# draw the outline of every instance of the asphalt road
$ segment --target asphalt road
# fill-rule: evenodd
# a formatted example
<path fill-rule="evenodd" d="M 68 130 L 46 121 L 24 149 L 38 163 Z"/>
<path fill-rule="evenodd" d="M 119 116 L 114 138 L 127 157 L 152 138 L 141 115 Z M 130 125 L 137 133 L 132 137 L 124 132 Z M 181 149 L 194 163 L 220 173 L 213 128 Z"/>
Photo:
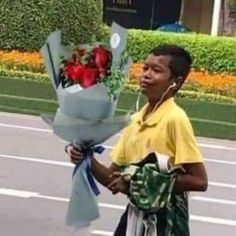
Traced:
<path fill-rule="evenodd" d="M 70 229 L 65 226 L 64 219 L 70 192 L 72 168 L 64 151 L 65 142 L 54 136 L 47 125 L 38 117 L 29 116 L 5 113 L 0 113 L 0 227 L 0 236 L 57 236 L 76 235 L 85 236 L 87 233 L 75 233 Z M 236 142 L 224 140 L 216 140 L 212 139 L 198 138 L 198 143 L 205 158 L 210 181 L 207 193 L 190 194 L 191 236 L 209 236 L 207 235 L 220 236 L 224 235 L 231 236 L 236 236 Z M 105 189 L 101 187 L 102 193 L 99 198 L 100 211 L 101 217 L 91 225 L 91 235 L 111 235 L 125 206 L 127 201 L 125 197 L 121 195 L 114 196 Z M 118 134 L 105 143 L 107 149 L 104 154 L 98 157 L 100 161 L 108 164 L 109 160 L 108 153 L 119 137 Z"/>

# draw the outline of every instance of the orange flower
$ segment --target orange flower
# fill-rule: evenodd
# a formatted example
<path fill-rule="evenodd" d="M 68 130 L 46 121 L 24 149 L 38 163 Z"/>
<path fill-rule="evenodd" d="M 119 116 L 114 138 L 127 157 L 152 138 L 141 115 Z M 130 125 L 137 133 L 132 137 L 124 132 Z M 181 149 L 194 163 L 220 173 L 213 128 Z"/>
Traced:
<path fill-rule="evenodd" d="M 35 72 L 42 72 L 44 71 L 43 66 L 43 62 L 42 58 L 40 54 L 36 52 L 30 53 L 25 52 L 21 52 L 14 50 L 12 51 L 0 51 L 0 65 L 4 66 L 10 69 L 27 70 L 29 70 Z"/>
<path fill-rule="evenodd" d="M 140 64 L 136 63 L 135 65 L 134 63 L 130 69 L 129 74 L 129 84 L 138 84 L 138 81 L 142 71 L 143 65 L 144 64 Z"/>
<path fill-rule="evenodd" d="M 212 92 L 219 93 L 227 95 L 227 94 L 231 95 L 236 96 L 236 75 L 232 75 L 225 73 L 218 74 L 216 73 L 210 73 L 203 69 L 200 69 L 200 71 L 196 71 L 192 70 L 189 75 L 185 87 L 191 89 L 198 90 L 202 90 Z M 12 51 L 0 51 L 0 67 L 5 67 L 9 69 L 20 70 L 24 70 L 34 72 L 45 73 L 43 62 L 41 55 L 37 52 L 28 53 L 26 52 L 21 52 L 14 50 Z M 139 63 L 134 63 L 129 72 L 129 85 L 137 85 L 140 76 L 142 71 L 143 64 Z"/>
<path fill-rule="evenodd" d="M 212 88 L 218 90 L 222 90 L 226 89 L 230 87 L 235 87 L 236 85 L 236 75 L 232 75 L 224 73 L 220 74 L 213 74 L 209 73 L 205 70 L 197 71 L 192 70 L 189 75 L 187 79 L 187 83 L 194 84 L 206 87 Z M 143 64 L 133 64 L 132 69 L 131 67 L 129 77 L 131 85 L 132 84 L 136 84 L 138 83 L 138 79 L 142 71 Z"/>
<path fill-rule="evenodd" d="M 211 74 L 207 72 L 200 72 L 192 71 L 189 75 L 187 79 L 187 83 L 191 84 L 192 83 L 196 83 L 196 85 L 198 85 L 211 89 L 220 90 L 218 91 L 223 91 L 234 87 L 236 90 L 236 76 L 222 73 L 223 74 Z"/>

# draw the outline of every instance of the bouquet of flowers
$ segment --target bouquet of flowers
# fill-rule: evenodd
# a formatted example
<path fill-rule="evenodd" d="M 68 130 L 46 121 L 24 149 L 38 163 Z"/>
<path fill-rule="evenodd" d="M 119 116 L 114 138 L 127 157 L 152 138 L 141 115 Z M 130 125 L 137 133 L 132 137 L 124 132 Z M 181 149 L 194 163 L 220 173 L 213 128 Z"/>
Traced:
<path fill-rule="evenodd" d="M 126 78 L 131 62 L 125 51 L 126 47 L 127 31 L 113 22 L 110 40 L 110 45 L 98 43 L 78 45 L 73 47 L 63 46 L 61 43 L 61 31 L 54 31 L 47 39 L 41 50 L 48 74 L 55 89 L 58 98 L 59 108 L 54 116 L 46 115 L 42 116 L 44 120 L 52 126 L 53 132 L 61 138 L 69 142 L 78 144 L 83 149 L 84 158 L 82 162 L 75 166 L 73 177 L 72 190 L 66 218 L 67 224 L 76 227 L 83 227 L 88 226 L 91 222 L 99 217 L 97 198 L 99 191 L 93 178 L 90 166 L 92 151 L 97 150 L 97 146 L 122 129 L 130 120 L 130 113 L 123 116 L 115 117 L 115 113 L 118 99 Z"/>
<path fill-rule="evenodd" d="M 75 49 L 70 60 L 64 60 L 62 66 L 61 76 L 62 82 L 63 87 L 67 87 L 75 84 L 79 84 L 83 88 L 87 88 L 100 82 L 109 74 L 108 70 L 110 69 L 112 60 L 112 55 L 111 51 L 104 46 L 100 44 L 101 45 L 90 45 L 86 47 L 79 47 Z"/>

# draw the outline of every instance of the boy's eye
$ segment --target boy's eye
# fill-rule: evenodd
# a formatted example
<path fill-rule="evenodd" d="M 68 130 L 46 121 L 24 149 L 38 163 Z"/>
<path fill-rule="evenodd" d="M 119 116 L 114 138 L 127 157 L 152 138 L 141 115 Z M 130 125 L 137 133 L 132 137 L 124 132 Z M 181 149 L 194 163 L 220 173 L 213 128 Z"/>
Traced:
<path fill-rule="evenodd" d="M 146 71 L 150 68 L 148 66 L 143 66 L 143 71 Z"/>
<path fill-rule="evenodd" d="M 159 69 L 154 69 L 152 70 L 156 73 L 160 73 L 162 71 Z"/>

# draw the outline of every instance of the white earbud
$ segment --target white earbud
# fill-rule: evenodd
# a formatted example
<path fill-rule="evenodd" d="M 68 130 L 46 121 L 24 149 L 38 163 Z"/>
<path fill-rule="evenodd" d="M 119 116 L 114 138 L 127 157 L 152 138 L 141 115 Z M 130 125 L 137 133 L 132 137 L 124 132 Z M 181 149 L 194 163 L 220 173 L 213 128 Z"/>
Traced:
<path fill-rule="evenodd" d="M 173 88 L 177 86 L 176 82 L 173 82 L 172 86 L 171 84 L 169 88 Z"/>

